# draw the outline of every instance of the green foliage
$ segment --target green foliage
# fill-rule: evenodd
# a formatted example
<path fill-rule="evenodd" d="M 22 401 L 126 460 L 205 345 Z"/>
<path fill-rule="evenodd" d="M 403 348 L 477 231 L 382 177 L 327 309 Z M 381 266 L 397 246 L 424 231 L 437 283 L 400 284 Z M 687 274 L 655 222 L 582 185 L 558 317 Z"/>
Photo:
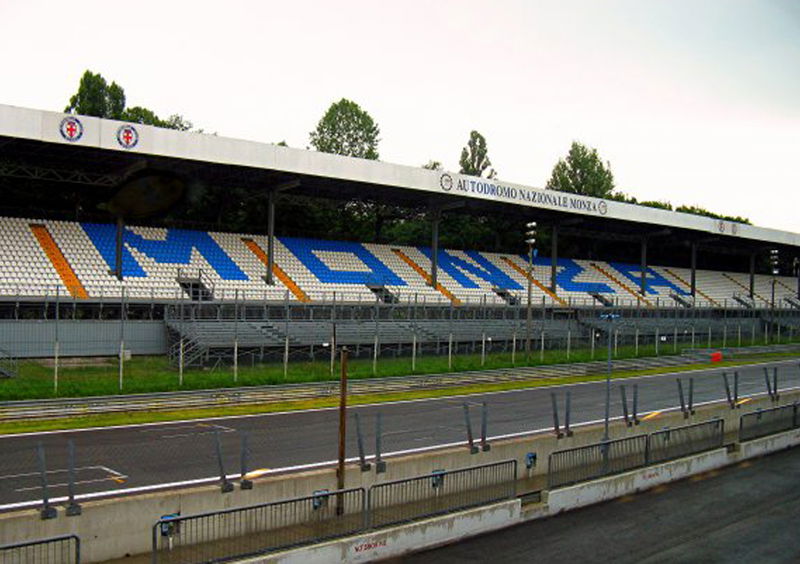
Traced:
<path fill-rule="evenodd" d="M 99 73 L 95 74 L 87 69 L 81 78 L 77 93 L 73 95 L 64 111 L 70 113 L 74 113 L 102 118 L 120 119 L 125 106 L 125 97 L 123 89 L 114 82 L 109 86 L 106 80 Z"/>
<path fill-rule="evenodd" d="M 422 168 L 430 170 L 440 171 L 444 169 L 441 162 L 436 160 L 430 159 L 426 164 L 422 165 Z"/>
<path fill-rule="evenodd" d="M 496 177 L 496 171 L 491 168 L 491 162 L 488 156 L 488 151 L 486 141 L 483 135 L 478 132 L 472 130 L 467 144 L 462 150 L 459 162 L 460 166 L 460 173 L 472 176 L 483 177 L 488 168 L 486 177 L 491 179 Z"/>
<path fill-rule="evenodd" d="M 64 111 L 77 114 L 137 123 L 182 131 L 186 131 L 192 128 L 192 123 L 179 114 L 174 114 L 165 119 L 159 118 L 152 110 L 139 106 L 126 108 L 126 101 L 124 89 L 113 81 L 110 86 L 102 75 L 86 70 L 80 81 L 78 92 L 71 97 L 69 103 Z"/>
<path fill-rule="evenodd" d="M 676 208 L 675 211 L 708 217 L 718 219 L 746 224 L 751 224 L 750 219 L 738 216 L 730 216 L 718 214 L 697 206 L 691 206 L 681 205 Z"/>
<path fill-rule="evenodd" d="M 565 159 L 560 159 L 553 169 L 551 177 L 545 186 L 550 189 L 566 192 L 602 198 L 608 198 L 614 191 L 614 179 L 608 162 L 604 164 L 601 160 L 595 148 L 590 148 L 574 140 Z"/>
<path fill-rule="evenodd" d="M 372 117 L 355 102 L 343 98 L 331 105 L 319 122 L 315 130 L 310 133 L 310 143 L 317 151 L 373 160 L 377 160 L 379 156 L 378 147 L 380 130 Z"/>

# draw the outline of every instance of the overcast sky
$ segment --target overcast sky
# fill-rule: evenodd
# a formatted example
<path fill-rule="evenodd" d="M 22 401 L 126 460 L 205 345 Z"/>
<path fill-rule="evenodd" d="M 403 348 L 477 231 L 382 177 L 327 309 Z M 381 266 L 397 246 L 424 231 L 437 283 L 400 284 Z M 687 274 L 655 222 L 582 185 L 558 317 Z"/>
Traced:
<path fill-rule="evenodd" d="M 77 88 L 80 75 L 88 68 L 124 86 L 129 105 L 145 105 L 163 116 L 178 112 L 205 130 L 233 137 L 307 147 L 309 133 L 331 102 L 347 96 L 372 114 L 381 127 L 380 160 L 414 166 L 436 159 L 456 171 L 460 152 L 473 128 L 485 135 L 493 164 L 502 180 L 543 187 L 556 160 L 565 154 L 574 139 L 596 148 L 611 164 L 618 188 L 638 198 L 699 205 L 723 213 L 748 216 L 758 225 L 800 231 L 800 0 L 624 0 L 416 1 L 221 1 L 53 2 L 0 0 L 0 50 L 3 54 L 0 103 L 60 111 Z"/>

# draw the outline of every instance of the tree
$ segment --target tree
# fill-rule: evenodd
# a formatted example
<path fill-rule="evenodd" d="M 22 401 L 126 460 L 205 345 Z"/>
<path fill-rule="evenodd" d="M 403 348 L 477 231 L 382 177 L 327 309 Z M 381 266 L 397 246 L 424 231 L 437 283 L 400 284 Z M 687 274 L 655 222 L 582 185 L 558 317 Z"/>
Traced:
<path fill-rule="evenodd" d="M 179 114 L 173 114 L 165 120 L 158 117 L 152 110 L 139 106 L 126 108 L 126 98 L 123 88 L 113 81 L 110 86 L 101 74 L 86 70 L 81 79 L 77 93 L 73 95 L 64 111 L 78 114 L 103 118 L 120 120 L 182 131 L 186 131 L 192 128 L 192 123 Z"/>
<path fill-rule="evenodd" d="M 426 164 L 422 165 L 422 168 L 430 170 L 439 171 L 443 170 L 442 163 L 439 161 L 431 159 Z"/>
<path fill-rule="evenodd" d="M 611 197 L 614 187 L 614 180 L 608 161 L 604 164 L 599 157 L 596 149 L 588 147 L 574 140 L 565 159 L 560 159 L 553 169 L 551 177 L 546 184 L 547 188 L 560 191 L 603 198 Z"/>
<path fill-rule="evenodd" d="M 379 128 L 371 116 L 356 103 L 347 99 L 343 98 L 332 104 L 320 120 L 315 130 L 310 133 L 310 143 L 317 151 L 373 160 L 378 160 Z"/>
<path fill-rule="evenodd" d="M 114 82 L 109 86 L 104 78 L 99 73 L 95 74 L 87 69 L 81 78 L 77 93 L 73 95 L 64 111 L 72 113 L 103 118 L 120 119 L 123 113 L 125 105 L 125 99 L 124 90 Z"/>
<path fill-rule="evenodd" d="M 467 144 L 462 150 L 459 162 L 460 166 L 460 173 L 473 176 L 482 177 L 484 173 L 488 169 L 486 177 L 491 179 L 496 177 L 496 171 L 491 168 L 491 162 L 488 157 L 488 153 L 486 141 L 483 135 L 475 130 L 471 131 L 469 140 Z"/>

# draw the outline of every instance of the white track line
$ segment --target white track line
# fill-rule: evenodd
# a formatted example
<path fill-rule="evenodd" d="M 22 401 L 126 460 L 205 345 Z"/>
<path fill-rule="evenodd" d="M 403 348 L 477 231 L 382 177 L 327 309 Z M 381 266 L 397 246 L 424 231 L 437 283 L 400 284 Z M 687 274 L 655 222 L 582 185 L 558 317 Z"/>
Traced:
<path fill-rule="evenodd" d="M 245 419 L 330 411 L 337 411 L 339 407 L 327 407 L 302 410 L 294 410 L 277 412 L 207 417 L 203 418 L 109 426 L 18 433 L 14 434 L 0 434 L 0 440 L 11 438 L 69 433 L 87 432 L 160 426 L 167 426 L 208 421 L 221 421 L 239 419 Z M 365 404 L 360 404 L 348 406 L 348 410 L 395 405 L 452 400 L 469 397 L 527 393 L 555 388 L 563 388 L 590 385 L 602 385 L 604 381 L 591 381 L 566 384 L 553 383 L 552 385 L 518 389 L 434 397 Z M 713 367 L 649 375 L 620 378 L 612 378 L 612 381 L 631 381 L 675 376 L 684 374 L 689 375 L 701 372 L 726 371 L 731 372 L 737 369 L 745 369 L 753 367 L 781 365 L 791 363 L 796 364 L 798 359 L 773 361 L 724 367 Z"/>

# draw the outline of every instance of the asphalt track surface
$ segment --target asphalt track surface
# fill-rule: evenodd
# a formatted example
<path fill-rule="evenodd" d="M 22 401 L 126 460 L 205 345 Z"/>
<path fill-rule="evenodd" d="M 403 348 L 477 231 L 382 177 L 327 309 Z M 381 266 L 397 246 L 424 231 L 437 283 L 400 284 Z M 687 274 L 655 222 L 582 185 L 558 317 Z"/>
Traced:
<path fill-rule="evenodd" d="M 745 562 L 774 563 L 800 561 L 800 537 L 797 532 L 800 518 L 800 448 L 795 448 L 637 494 L 539 521 L 535 521 L 398 560 L 409 564 L 491 562 L 514 563 L 545 562 L 549 563 L 600 562 L 631 563 L 687 563 L 692 562 L 734 563 Z"/>
<path fill-rule="evenodd" d="M 67 440 L 72 439 L 75 445 L 76 491 L 80 498 L 213 480 L 220 475 L 216 455 L 216 437 L 220 438 L 226 475 L 240 472 L 240 447 L 244 433 L 249 437 L 248 471 L 274 472 L 332 464 L 337 455 L 338 410 L 334 409 L 317 410 L 99 429 L 32 434 L 0 437 L 0 509 L 10 509 L 42 499 L 37 444 L 44 446 L 50 498 L 67 496 Z M 602 420 L 604 412 L 605 382 L 598 382 L 350 408 L 348 424 L 348 457 L 357 456 L 354 414 L 359 413 L 368 457 L 374 452 L 375 413 L 383 414 L 383 455 L 466 441 L 462 403 L 469 402 L 476 436 L 480 428 L 480 401 L 488 403 L 488 434 L 490 438 L 547 430 L 552 427 L 551 392 L 557 392 L 562 410 L 566 390 L 572 393 L 572 425 Z M 625 384 L 630 398 L 632 384 L 639 384 L 639 414 L 678 407 L 677 377 L 683 378 L 686 391 L 689 377 L 694 378 L 694 405 L 726 398 L 721 368 L 686 373 L 630 378 L 611 383 L 611 417 L 620 417 L 622 410 L 618 385 Z M 766 392 L 762 366 L 779 367 L 779 389 L 800 388 L 798 359 L 740 368 L 739 398 Z"/>

